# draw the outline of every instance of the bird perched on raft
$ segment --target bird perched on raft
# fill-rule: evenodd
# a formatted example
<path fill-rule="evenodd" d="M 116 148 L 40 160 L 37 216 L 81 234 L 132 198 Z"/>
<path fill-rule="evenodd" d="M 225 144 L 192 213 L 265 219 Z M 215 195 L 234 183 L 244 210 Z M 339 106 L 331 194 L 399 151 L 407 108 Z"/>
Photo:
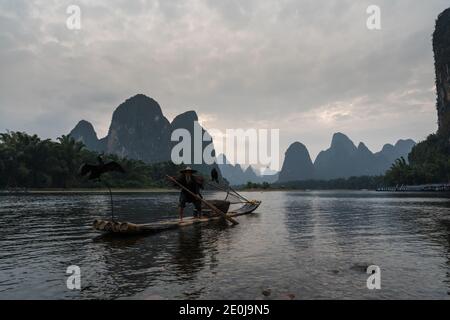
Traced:
<path fill-rule="evenodd" d="M 100 179 L 101 175 L 108 172 L 118 172 L 125 173 L 125 171 L 121 165 L 114 161 L 113 161 L 106 163 L 104 162 L 102 157 L 98 155 L 97 161 L 98 159 L 98 164 L 96 165 L 85 163 L 80 167 L 80 176 L 84 176 L 88 175 L 88 179 L 91 180 Z"/>
<path fill-rule="evenodd" d="M 218 183 L 219 185 L 219 181 L 218 170 L 217 172 L 216 168 L 213 168 L 211 171 L 211 179 L 212 181 Z"/>

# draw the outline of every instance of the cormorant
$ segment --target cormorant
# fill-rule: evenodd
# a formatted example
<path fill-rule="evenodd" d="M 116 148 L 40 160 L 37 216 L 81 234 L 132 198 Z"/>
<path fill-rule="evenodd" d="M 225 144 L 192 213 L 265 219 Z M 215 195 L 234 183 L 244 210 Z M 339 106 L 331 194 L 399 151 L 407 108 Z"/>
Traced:
<path fill-rule="evenodd" d="M 96 165 L 87 164 L 87 163 L 83 164 L 80 169 L 80 174 L 81 176 L 85 176 L 89 173 L 88 179 L 91 180 L 100 179 L 101 175 L 107 172 L 118 172 L 125 173 L 125 171 L 121 165 L 114 161 L 109 162 L 105 164 L 101 156 L 100 156 L 96 159 L 98 159 L 98 164 Z"/>
<path fill-rule="evenodd" d="M 211 171 L 211 180 L 214 182 L 219 183 L 218 170 L 217 172 L 216 168 L 213 168 Z"/>

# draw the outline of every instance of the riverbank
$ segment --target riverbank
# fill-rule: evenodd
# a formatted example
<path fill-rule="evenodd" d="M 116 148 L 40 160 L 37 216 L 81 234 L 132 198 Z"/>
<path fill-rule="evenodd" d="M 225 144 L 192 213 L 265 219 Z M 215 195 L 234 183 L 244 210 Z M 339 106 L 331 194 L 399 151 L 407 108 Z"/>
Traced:
<path fill-rule="evenodd" d="M 52 194 L 59 193 L 64 194 L 77 193 L 100 193 L 109 192 L 109 190 L 105 188 L 85 188 L 63 189 L 58 188 L 50 189 L 28 189 L 6 190 L 0 190 L 0 194 Z M 118 188 L 116 189 L 111 189 L 111 193 L 158 193 L 179 192 L 179 190 L 166 188 Z"/>
<path fill-rule="evenodd" d="M 346 189 L 342 188 L 332 189 L 311 189 L 289 188 L 249 188 L 251 189 L 243 188 L 244 189 L 236 188 L 236 190 L 240 192 L 261 193 L 284 192 L 345 192 L 349 191 L 358 192 L 368 192 L 391 193 L 409 193 L 407 192 L 416 193 L 424 192 L 429 193 L 449 193 L 450 191 L 446 190 L 429 189 L 425 190 L 419 189 L 401 189 L 395 190 L 395 188 L 363 189 Z M 0 195 L 27 194 L 94 194 L 107 193 L 110 191 L 105 188 L 85 188 L 63 189 L 59 188 L 51 189 L 45 188 L 47 189 L 28 189 L 6 190 L 0 190 Z M 166 188 L 119 188 L 110 190 L 114 194 L 145 193 L 179 193 L 181 190 Z M 210 190 L 203 190 L 203 193 L 216 190 Z"/>
<path fill-rule="evenodd" d="M 51 189 L 45 188 L 47 189 L 27 189 L 5 190 L 0 190 L 0 195 L 11 194 L 77 194 L 84 193 L 88 194 L 109 192 L 109 190 L 105 188 L 83 188 L 65 189 L 57 188 Z M 359 190 L 343 189 L 309 189 L 287 188 L 271 188 L 267 189 L 261 188 L 242 189 L 236 188 L 237 191 L 242 192 L 257 192 L 261 193 L 272 192 L 295 191 L 307 192 L 320 191 L 376 191 L 364 189 Z M 111 191 L 113 194 L 128 193 L 179 193 L 180 189 L 160 188 L 112 188 Z M 216 191 L 214 190 L 207 189 L 202 192 Z"/>
<path fill-rule="evenodd" d="M 383 192 L 387 191 L 392 192 L 450 192 L 450 183 L 443 183 L 439 184 L 435 184 L 413 185 L 404 185 L 393 187 L 385 187 L 377 188 L 376 192 L 377 191 Z"/>

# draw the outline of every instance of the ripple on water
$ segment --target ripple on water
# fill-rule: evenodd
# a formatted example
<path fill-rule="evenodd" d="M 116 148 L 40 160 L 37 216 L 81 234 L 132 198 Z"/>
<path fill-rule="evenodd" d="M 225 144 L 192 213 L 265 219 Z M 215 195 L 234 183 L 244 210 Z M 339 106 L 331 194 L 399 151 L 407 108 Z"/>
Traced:
<path fill-rule="evenodd" d="M 450 250 L 450 210 L 449 199 L 441 195 L 423 194 L 402 195 L 366 192 L 289 192 L 247 193 L 248 197 L 264 200 L 256 215 L 239 217 L 240 224 L 233 228 L 217 223 L 171 231 L 148 237 L 100 238 L 90 227 L 95 218 L 109 216 L 109 198 L 102 194 L 56 194 L 16 196 L 0 196 L 0 222 L 2 226 L 0 260 L 0 298 L 81 298 L 208 299 L 274 299 L 294 296 L 299 299 L 330 298 L 448 298 L 450 281 L 448 273 Z M 115 207 L 120 219 L 141 223 L 176 217 L 176 193 L 130 194 L 115 195 Z M 365 288 L 366 278 L 365 269 L 370 263 L 381 266 L 383 291 L 370 292 Z M 83 291 L 71 292 L 65 287 L 66 267 L 73 264 L 81 266 Z M 268 289 L 272 293 L 265 297 L 262 292 Z"/>

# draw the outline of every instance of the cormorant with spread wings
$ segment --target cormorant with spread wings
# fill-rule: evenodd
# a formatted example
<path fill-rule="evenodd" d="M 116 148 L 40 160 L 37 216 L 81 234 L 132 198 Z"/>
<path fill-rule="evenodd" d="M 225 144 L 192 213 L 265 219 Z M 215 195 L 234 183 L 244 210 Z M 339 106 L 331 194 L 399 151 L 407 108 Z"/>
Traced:
<path fill-rule="evenodd" d="M 98 159 L 98 164 L 96 165 L 88 164 L 86 163 L 81 166 L 80 170 L 80 174 L 81 176 L 85 176 L 89 174 L 88 179 L 91 180 L 100 179 L 101 175 L 108 172 L 118 172 L 125 173 L 125 171 L 121 165 L 114 161 L 109 162 L 105 164 L 101 156 L 99 156 Z"/>

